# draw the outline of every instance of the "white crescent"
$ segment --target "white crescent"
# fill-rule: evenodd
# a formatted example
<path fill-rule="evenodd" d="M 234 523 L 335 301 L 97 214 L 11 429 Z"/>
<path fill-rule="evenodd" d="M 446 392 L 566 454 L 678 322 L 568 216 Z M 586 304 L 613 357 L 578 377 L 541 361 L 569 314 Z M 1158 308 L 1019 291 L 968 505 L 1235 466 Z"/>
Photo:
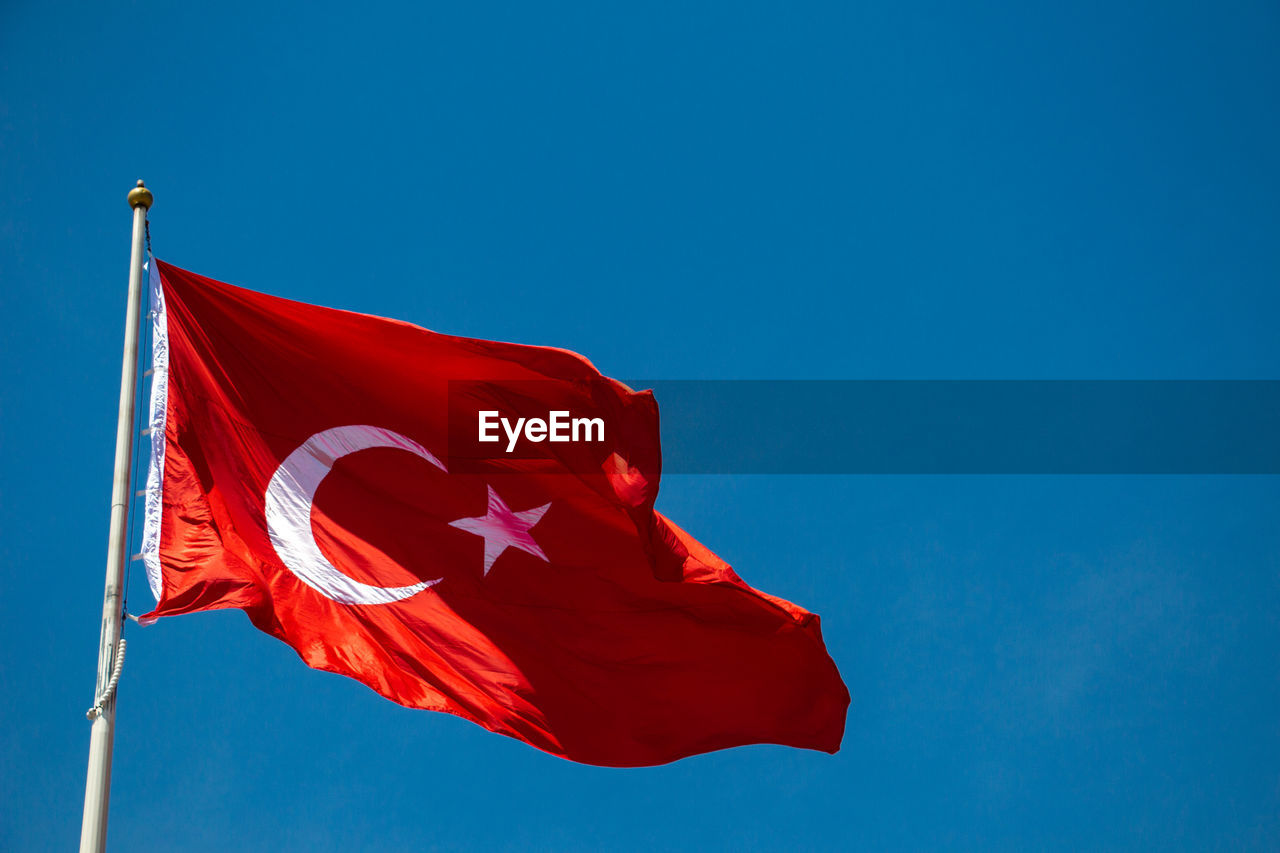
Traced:
<path fill-rule="evenodd" d="M 272 477 L 265 494 L 265 514 L 270 540 L 283 565 L 307 585 L 333 601 L 345 604 L 386 604 L 405 599 L 439 582 L 440 578 L 400 587 L 381 587 L 360 582 L 342 573 L 321 552 L 311 531 L 311 512 L 316 490 L 338 459 L 361 450 L 386 447 L 408 451 L 444 470 L 445 466 L 432 454 L 418 443 L 394 431 L 367 425 L 350 425 L 328 429 L 312 436 L 285 459 Z"/>

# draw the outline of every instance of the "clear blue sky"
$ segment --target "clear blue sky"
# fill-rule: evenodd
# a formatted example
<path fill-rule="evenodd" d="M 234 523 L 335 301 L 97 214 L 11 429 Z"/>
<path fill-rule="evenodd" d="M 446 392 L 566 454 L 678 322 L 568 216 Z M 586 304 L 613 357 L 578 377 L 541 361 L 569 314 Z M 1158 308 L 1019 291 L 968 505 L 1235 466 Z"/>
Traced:
<path fill-rule="evenodd" d="M 293 298 L 406 319 L 439 331 L 577 349 L 612 376 L 674 378 L 1280 378 L 1280 52 L 1280 11 L 1274 3 L 926 3 L 362 4 L 83 4 L 78 8 L 12 0 L 0 8 L 0 567 L 0 849 L 68 850 L 78 838 L 100 607 L 129 234 L 125 193 L 140 176 L 156 191 L 152 236 L 158 256 L 206 275 Z M 572 765 L 450 717 L 398 708 L 354 682 L 312 670 L 237 613 L 201 614 L 131 631 L 119 711 L 109 844 L 116 850 L 729 849 L 1280 848 L 1280 482 L 1274 477 L 684 476 L 666 478 L 658 505 L 760 587 L 816 610 L 854 699 L 838 756 L 754 746 L 631 772 Z M 136 563 L 130 594 L 147 609 L 147 587 Z"/>

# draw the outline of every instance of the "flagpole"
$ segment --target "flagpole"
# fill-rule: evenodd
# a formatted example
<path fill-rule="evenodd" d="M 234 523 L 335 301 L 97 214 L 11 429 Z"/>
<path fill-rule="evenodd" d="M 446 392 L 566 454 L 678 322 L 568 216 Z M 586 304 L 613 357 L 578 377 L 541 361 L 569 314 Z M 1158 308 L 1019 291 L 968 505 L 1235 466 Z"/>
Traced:
<path fill-rule="evenodd" d="M 128 547 L 127 530 L 135 423 L 135 406 L 146 218 L 154 197 L 140 179 L 127 196 L 133 212 L 133 225 L 120 397 L 119 401 L 106 573 L 94 706 L 89 713 L 92 723 L 80 849 L 81 853 L 102 853 L 105 847 L 115 715 L 115 699 L 112 680 L 120 676 L 117 669 L 121 647 L 122 596 Z"/>

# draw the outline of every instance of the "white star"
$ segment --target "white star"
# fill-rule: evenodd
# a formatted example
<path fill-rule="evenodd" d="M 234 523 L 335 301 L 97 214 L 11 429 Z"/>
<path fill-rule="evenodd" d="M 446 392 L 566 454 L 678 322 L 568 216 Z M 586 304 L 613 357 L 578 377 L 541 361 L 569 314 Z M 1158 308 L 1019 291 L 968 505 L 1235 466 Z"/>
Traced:
<path fill-rule="evenodd" d="M 486 516 L 458 519 L 448 524 L 482 537 L 485 543 L 484 562 L 484 573 L 486 577 L 495 560 L 509 547 L 515 547 L 548 562 L 547 557 L 530 533 L 530 529 L 538 523 L 551 504 L 545 505 L 514 513 L 496 493 L 492 486 L 488 486 L 488 507 Z"/>

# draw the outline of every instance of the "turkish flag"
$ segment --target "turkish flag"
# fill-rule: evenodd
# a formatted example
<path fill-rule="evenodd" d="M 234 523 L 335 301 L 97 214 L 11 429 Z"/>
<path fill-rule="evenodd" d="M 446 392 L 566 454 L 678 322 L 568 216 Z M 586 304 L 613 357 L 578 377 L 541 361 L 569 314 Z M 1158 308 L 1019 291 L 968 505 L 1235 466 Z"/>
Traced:
<path fill-rule="evenodd" d="M 602 766 L 653 765 L 720 748 L 767 742 L 836 752 L 850 696 L 825 648 L 816 614 L 747 586 L 721 559 L 654 510 L 661 468 L 657 406 L 652 396 L 603 377 L 585 358 L 565 350 L 468 339 L 434 333 L 411 324 L 289 301 L 224 284 L 157 261 L 150 272 L 155 319 L 152 442 L 143 553 L 158 606 L 145 619 L 220 608 L 242 608 L 257 627 L 291 645 L 309 666 L 353 677 L 400 705 L 451 713 L 561 757 Z"/>

